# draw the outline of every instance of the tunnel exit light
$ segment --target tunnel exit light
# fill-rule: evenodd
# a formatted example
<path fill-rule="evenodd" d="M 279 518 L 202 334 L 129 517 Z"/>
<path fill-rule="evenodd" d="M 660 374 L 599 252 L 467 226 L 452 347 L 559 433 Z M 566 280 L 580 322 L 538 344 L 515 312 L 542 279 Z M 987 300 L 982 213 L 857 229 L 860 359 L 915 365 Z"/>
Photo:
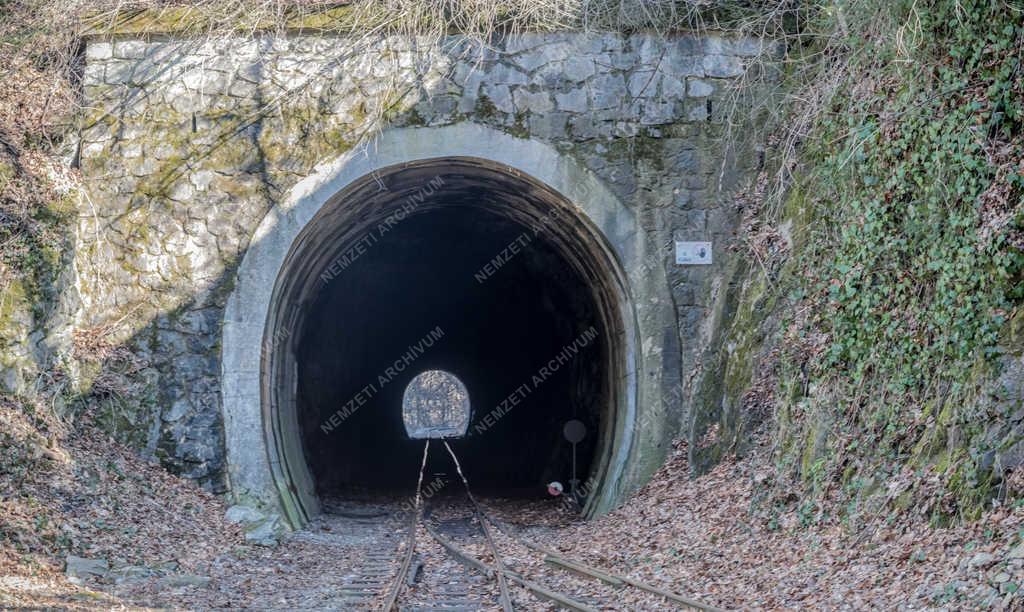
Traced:
<path fill-rule="evenodd" d="M 455 438 L 464 436 L 468 428 L 470 417 L 470 403 L 468 393 L 463 383 L 451 373 L 441 370 L 428 370 L 417 375 L 406 388 L 403 396 L 402 407 L 403 422 L 410 438 L 418 439 L 439 438 Z"/>

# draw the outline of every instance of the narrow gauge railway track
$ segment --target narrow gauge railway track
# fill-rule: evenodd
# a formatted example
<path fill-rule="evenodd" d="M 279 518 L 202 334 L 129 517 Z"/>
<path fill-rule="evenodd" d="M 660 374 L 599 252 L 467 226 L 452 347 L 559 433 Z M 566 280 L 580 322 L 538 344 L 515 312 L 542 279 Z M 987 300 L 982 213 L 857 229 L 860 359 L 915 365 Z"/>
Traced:
<path fill-rule="evenodd" d="M 713 611 L 718 609 L 693 599 L 634 579 L 628 576 L 566 558 L 556 551 L 526 539 L 514 529 L 493 519 L 473 496 L 456 455 L 443 438 L 442 443 L 450 455 L 465 489 L 471 510 L 470 517 L 453 525 L 431 525 L 431 514 L 421 494 L 423 477 L 431 440 L 426 441 L 414 501 L 399 567 L 384 598 L 383 609 L 387 612 L 449 612 L 499 607 L 505 612 L 514 610 L 509 584 L 519 586 L 535 598 L 560 608 L 587 612 L 603 609 L 629 609 L 616 595 L 624 589 L 637 589 L 646 596 L 656 598 L 659 606 Z M 402 603 L 403 593 L 415 583 L 421 568 L 415 560 L 417 535 L 422 529 L 471 575 L 450 579 L 434 592 L 430 603 Z M 564 573 L 569 578 L 558 583 L 570 585 L 571 592 L 552 588 L 533 575 L 526 575 L 509 567 L 503 557 L 492 528 L 498 530 L 505 542 L 542 559 L 544 567 Z M 470 594 L 470 585 L 479 584 L 479 576 L 498 585 L 497 597 L 486 601 Z M 486 544 L 486 555 L 474 554 L 469 548 L 480 548 L 480 535 Z M 587 587 L 588 583 L 598 583 L 598 587 Z M 571 588 L 581 583 L 583 587 Z"/>

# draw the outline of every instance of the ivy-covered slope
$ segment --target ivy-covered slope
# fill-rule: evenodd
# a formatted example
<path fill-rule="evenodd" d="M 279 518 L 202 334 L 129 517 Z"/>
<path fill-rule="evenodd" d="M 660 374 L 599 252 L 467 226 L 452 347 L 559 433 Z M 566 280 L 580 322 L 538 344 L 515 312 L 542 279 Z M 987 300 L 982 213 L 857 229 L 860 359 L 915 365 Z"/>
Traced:
<path fill-rule="evenodd" d="M 934 521 L 972 517 L 991 500 L 1024 495 L 1024 351 L 1021 277 L 1024 211 L 1024 6 L 975 0 L 930 2 L 839 2 L 817 14 L 811 26 L 834 32 L 829 43 L 791 49 L 791 55 L 818 58 L 817 81 L 793 82 L 797 93 L 819 90 L 833 78 L 837 82 L 798 151 L 798 165 L 782 206 L 764 205 L 748 224 L 749 265 L 736 271 L 727 310 L 732 321 L 718 341 L 720 349 L 707 365 L 694 430 L 694 466 L 705 466 L 744 440 L 744 432 L 763 420 L 774 426 L 778 488 L 799 487 L 810 521 L 836 511 L 851 519 L 880 506 L 896 511 L 913 507 Z"/>

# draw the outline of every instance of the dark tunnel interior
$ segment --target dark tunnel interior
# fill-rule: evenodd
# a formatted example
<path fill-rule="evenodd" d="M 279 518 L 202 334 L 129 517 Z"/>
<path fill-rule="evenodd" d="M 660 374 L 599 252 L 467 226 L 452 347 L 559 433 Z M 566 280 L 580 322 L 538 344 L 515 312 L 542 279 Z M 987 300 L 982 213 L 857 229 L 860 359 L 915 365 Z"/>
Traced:
<path fill-rule="evenodd" d="M 451 372 L 465 384 L 472 409 L 467 436 L 450 441 L 474 490 L 495 496 L 545 495 L 545 483 L 555 479 L 567 484 L 571 478 L 572 448 L 563 436 L 563 425 L 572 418 L 583 421 L 588 433 L 576 450 L 578 478 L 586 480 L 593 462 L 607 385 L 607 342 L 591 286 L 568 262 L 544 228 L 524 226 L 483 206 L 449 205 L 416 212 L 373 239 L 311 297 L 295 341 L 296 405 L 304 452 L 320 496 L 339 497 L 380 493 L 409 494 L 415 486 L 425 441 L 408 438 L 401 416 L 404 387 L 419 373 L 433 368 Z M 433 443 L 427 474 L 455 474 L 450 458 L 441 445 Z"/>

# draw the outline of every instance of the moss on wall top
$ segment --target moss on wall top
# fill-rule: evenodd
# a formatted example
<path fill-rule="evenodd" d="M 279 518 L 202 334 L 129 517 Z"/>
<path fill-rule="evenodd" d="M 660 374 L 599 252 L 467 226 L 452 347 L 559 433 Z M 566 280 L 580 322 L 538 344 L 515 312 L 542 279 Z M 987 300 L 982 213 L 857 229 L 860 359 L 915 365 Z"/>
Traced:
<path fill-rule="evenodd" d="M 654 29 L 662 33 L 714 29 L 724 31 L 744 26 L 744 31 L 771 35 L 796 31 L 801 27 L 803 10 L 778 6 L 777 2 L 743 2 L 724 0 L 688 5 L 681 11 L 671 3 L 658 3 L 647 0 L 632 0 L 621 6 L 595 6 L 588 2 L 574 11 L 557 2 L 547 7 L 533 0 L 507 0 L 503 2 L 458 4 L 441 11 L 434 2 L 412 0 L 399 7 L 343 0 L 338 2 L 292 3 L 279 12 L 255 5 L 247 12 L 243 3 L 229 3 L 225 5 L 185 6 L 98 11 L 83 17 L 83 36 L 108 36 L 149 34 L 198 35 L 213 31 L 264 32 L 287 32 L 312 34 L 366 32 L 461 32 L 485 38 L 492 34 L 504 32 L 581 30 L 630 32 Z"/>
<path fill-rule="evenodd" d="M 314 33 L 321 32 L 347 32 L 378 27 L 385 24 L 385 15 L 379 15 L 379 23 L 368 21 L 365 14 L 357 14 L 349 4 L 310 11 L 300 11 L 295 8 L 285 10 L 281 16 L 257 13 L 252 15 L 229 15 L 209 8 L 192 6 L 180 6 L 98 13 L 87 16 L 83 21 L 83 32 L 84 36 L 150 34 L 170 34 L 185 35 L 200 34 L 216 29 L 223 29 L 226 23 L 231 23 L 229 29 L 252 32 L 282 30 Z"/>

